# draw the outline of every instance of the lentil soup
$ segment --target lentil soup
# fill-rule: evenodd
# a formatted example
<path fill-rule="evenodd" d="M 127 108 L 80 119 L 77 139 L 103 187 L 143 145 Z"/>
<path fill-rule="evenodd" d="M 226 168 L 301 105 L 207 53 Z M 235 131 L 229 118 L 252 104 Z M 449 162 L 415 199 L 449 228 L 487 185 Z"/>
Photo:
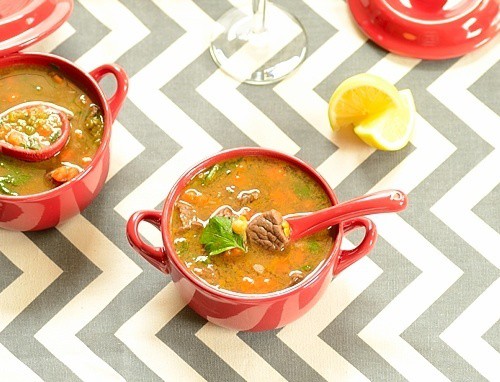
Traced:
<path fill-rule="evenodd" d="M 94 157 L 100 144 L 104 126 L 102 112 L 97 104 L 78 86 L 55 66 L 49 67 L 34 65 L 17 64 L 7 67 L 0 68 L 0 113 L 26 102 L 35 101 L 48 102 L 68 111 L 71 126 L 68 144 L 55 156 L 47 160 L 36 162 L 27 162 L 0 154 L 0 194 L 15 196 L 34 194 L 50 190 L 73 179 L 89 165 Z M 51 116 L 40 114 L 38 110 L 20 109 L 5 115 L 0 121 L 0 139 L 15 145 L 21 145 L 26 148 L 35 149 L 45 140 L 50 141 L 56 138 L 58 126 L 51 121 Z"/>
<path fill-rule="evenodd" d="M 188 270 L 214 287 L 231 291 L 250 294 L 267 293 L 284 289 L 301 281 L 317 267 L 331 251 L 333 244 L 332 234 L 326 230 L 290 243 L 282 251 L 273 251 L 248 241 L 245 229 L 256 215 L 273 209 L 285 215 L 318 210 L 331 206 L 331 201 L 321 186 L 306 173 L 294 165 L 275 159 L 249 156 L 223 162 L 201 172 L 191 179 L 176 201 L 170 227 L 176 253 Z"/>

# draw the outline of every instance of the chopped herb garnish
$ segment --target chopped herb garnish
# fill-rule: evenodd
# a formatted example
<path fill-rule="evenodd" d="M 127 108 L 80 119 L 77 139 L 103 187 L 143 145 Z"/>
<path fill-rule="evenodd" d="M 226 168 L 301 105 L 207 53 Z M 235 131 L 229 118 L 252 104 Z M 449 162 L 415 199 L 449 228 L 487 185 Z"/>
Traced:
<path fill-rule="evenodd" d="M 53 143 L 61 136 L 61 130 L 59 129 L 54 131 L 53 132 L 49 138 L 50 142 Z"/>
<path fill-rule="evenodd" d="M 30 136 L 29 135 L 25 145 L 24 144 L 25 148 L 33 150 L 39 150 L 41 147 L 39 140 L 36 137 Z"/>
<path fill-rule="evenodd" d="M 25 184 L 31 179 L 31 175 L 22 173 L 18 170 L 16 172 L 15 170 L 15 175 L 13 175 L 14 179 L 14 183 L 12 183 L 16 186 L 24 185 Z"/>
<path fill-rule="evenodd" d="M 0 191 L 4 194 L 11 196 L 18 196 L 18 194 L 12 191 L 10 191 L 0 180 Z"/>
<path fill-rule="evenodd" d="M 302 182 L 296 182 L 293 187 L 293 189 L 295 193 L 298 197 L 302 199 L 306 199 L 310 198 L 313 194 L 313 191 L 307 183 L 300 181 Z"/>
<path fill-rule="evenodd" d="M 180 240 L 175 242 L 175 246 L 177 254 L 183 255 L 187 253 L 189 250 L 189 243 L 185 240 L 180 241 Z"/>
<path fill-rule="evenodd" d="M 30 179 L 30 175 L 24 174 L 18 171 L 14 171 L 14 174 L 9 174 L 5 176 L 0 176 L 0 193 L 12 196 L 18 196 L 18 192 L 12 191 L 12 187 L 19 186 L 26 183 Z M 7 167 L 2 161 L 1 167 Z"/>
<path fill-rule="evenodd" d="M 308 243 L 308 247 L 309 251 L 313 253 L 317 253 L 320 251 L 321 247 L 319 243 L 317 241 L 313 240 L 309 240 Z"/>
<path fill-rule="evenodd" d="M 232 231 L 232 223 L 230 218 L 219 216 L 211 217 L 200 237 L 200 241 L 204 246 L 208 256 L 213 256 L 234 248 L 239 248 L 246 252 L 246 249 L 244 245 L 244 241 L 242 236 L 237 234 Z"/>
<path fill-rule="evenodd" d="M 310 271 L 312 267 L 309 265 L 305 265 L 300 268 L 301 270 L 306 272 Z"/>
<path fill-rule="evenodd" d="M 6 175 L 8 176 L 0 177 L 0 191 L 4 194 L 12 196 L 17 196 L 19 195 L 15 192 L 10 190 L 7 186 L 8 185 L 14 185 L 15 187 L 15 179 L 10 175 Z"/>
<path fill-rule="evenodd" d="M 219 164 L 215 164 L 210 170 L 207 175 L 206 178 L 206 180 L 211 181 L 214 177 L 217 172 L 220 168 L 220 166 Z"/>

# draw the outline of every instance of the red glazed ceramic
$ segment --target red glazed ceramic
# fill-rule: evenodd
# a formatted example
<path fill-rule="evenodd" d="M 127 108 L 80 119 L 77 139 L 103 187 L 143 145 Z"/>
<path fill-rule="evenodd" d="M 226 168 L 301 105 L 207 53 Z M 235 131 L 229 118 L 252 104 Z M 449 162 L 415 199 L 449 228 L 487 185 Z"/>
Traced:
<path fill-rule="evenodd" d="M 445 59 L 461 56 L 481 46 L 494 38 L 500 28 L 500 10 L 499 0 L 348 0 L 348 4 L 355 20 L 366 35 L 380 46 L 392 52 L 397 54 L 425 59 Z"/>
<path fill-rule="evenodd" d="M 265 294 L 244 294 L 217 289 L 195 276 L 185 268 L 176 254 L 170 232 L 170 223 L 175 201 L 190 179 L 202 170 L 229 159 L 244 156 L 260 156 L 274 158 L 294 164 L 312 176 L 324 189 L 333 204 L 339 204 L 335 194 L 324 179 L 311 167 L 299 159 L 271 150 L 259 148 L 241 148 L 221 152 L 203 161 L 184 174 L 174 186 L 165 201 L 163 211 L 148 210 L 135 212 L 130 218 L 127 225 L 127 237 L 132 247 L 149 262 L 163 272 L 170 275 L 182 297 L 199 315 L 218 325 L 238 330 L 259 331 L 279 328 L 295 320 L 304 314 L 316 303 L 331 281 L 333 277 L 368 253 L 374 246 L 376 239 L 376 228 L 370 220 L 364 217 L 351 219 L 337 226 L 334 245 L 328 257 L 303 281 L 287 289 Z M 163 247 L 154 247 L 144 242 L 138 232 L 139 225 L 143 220 L 159 228 L 163 241 Z M 365 228 L 365 237 L 357 247 L 351 250 L 340 249 L 344 234 L 356 228 Z"/>
<path fill-rule="evenodd" d="M 89 73 L 84 72 L 68 60 L 49 54 L 19 53 L 0 58 L 0 67 L 9 66 L 15 64 L 42 65 L 42 66 L 55 65 L 64 73 L 86 91 L 89 95 L 100 107 L 103 112 L 104 128 L 101 144 L 91 164 L 81 173 L 71 181 L 51 190 L 41 193 L 24 196 L 12 196 L 0 195 L 0 228 L 23 231 L 40 230 L 55 226 L 62 221 L 81 212 L 97 195 L 101 189 L 108 174 L 110 157 L 109 145 L 112 125 L 125 99 L 128 88 L 128 77 L 122 68 L 115 64 L 107 64 L 100 66 Z M 117 86 L 116 92 L 109 98 L 106 97 L 97 83 L 106 75 L 111 75 L 116 78 Z"/>
<path fill-rule="evenodd" d="M 42 39 L 57 29 L 71 14 L 73 7 L 73 0 L 0 0 L 0 54 L 5 55 L 18 51 L 29 46 Z"/>

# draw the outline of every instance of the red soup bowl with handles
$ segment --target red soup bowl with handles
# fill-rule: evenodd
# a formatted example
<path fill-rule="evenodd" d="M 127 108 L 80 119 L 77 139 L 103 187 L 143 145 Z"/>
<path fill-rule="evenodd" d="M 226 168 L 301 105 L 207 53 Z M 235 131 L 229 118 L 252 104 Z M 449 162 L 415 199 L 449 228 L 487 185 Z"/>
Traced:
<path fill-rule="evenodd" d="M 51 54 L 31 53 L 18 53 L 0 57 L 0 67 L 6 67 L 17 64 L 43 66 L 56 66 L 69 78 L 82 88 L 101 109 L 103 114 L 104 126 L 102 140 L 94 158 L 87 168 L 72 180 L 54 189 L 36 194 L 19 196 L 9 196 L 0 194 L 0 228 L 22 231 L 42 230 L 52 227 L 66 219 L 79 213 L 90 204 L 100 191 L 103 186 L 109 171 L 111 127 L 126 97 L 128 89 L 128 78 L 124 70 L 116 64 L 104 64 L 87 73 L 66 59 Z M 116 91 L 111 97 L 107 98 L 98 84 L 101 79 L 108 75 L 113 76 L 117 82 Z"/>
<path fill-rule="evenodd" d="M 377 237 L 376 228 L 372 221 L 364 217 L 354 218 L 334 227 L 334 243 L 329 254 L 317 268 L 301 282 L 293 286 L 276 292 L 261 294 L 245 294 L 218 289 L 205 282 L 186 269 L 175 252 L 170 227 L 175 202 L 189 181 L 199 172 L 225 160 L 245 156 L 255 156 L 273 158 L 295 165 L 310 175 L 325 190 L 333 205 L 338 204 L 337 197 L 326 181 L 310 166 L 297 158 L 276 151 L 260 148 L 239 148 L 221 152 L 203 161 L 185 173 L 175 184 L 165 200 L 163 211 L 149 210 L 138 211 L 131 216 L 127 225 L 127 237 L 132 247 L 150 263 L 164 273 L 170 275 L 182 297 L 190 307 L 207 320 L 223 327 L 248 331 L 261 331 L 279 328 L 295 320 L 304 314 L 316 303 L 331 281 L 333 277 L 370 252 L 374 245 Z M 144 242 L 138 231 L 141 221 L 148 222 L 161 231 L 163 247 L 154 247 Z M 341 249 L 342 239 L 346 233 L 357 228 L 365 228 L 365 235 L 362 241 L 356 248 L 349 250 Z"/>

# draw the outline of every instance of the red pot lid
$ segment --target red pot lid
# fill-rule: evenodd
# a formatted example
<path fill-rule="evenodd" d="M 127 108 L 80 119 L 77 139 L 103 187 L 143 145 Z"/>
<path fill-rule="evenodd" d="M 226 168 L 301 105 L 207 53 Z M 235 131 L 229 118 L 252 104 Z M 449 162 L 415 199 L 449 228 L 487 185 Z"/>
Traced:
<path fill-rule="evenodd" d="M 0 56 L 6 55 L 20 50 L 27 47 L 44 38 L 53 32 L 69 18 L 73 8 L 73 0 L 0 0 Z"/>
<path fill-rule="evenodd" d="M 425 59 L 444 59 L 461 56 L 481 46 L 494 38 L 500 28 L 500 0 L 348 0 L 348 4 L 355 20 L 366 35 L 377 44 L 386 49 L 397 54 Z"/>

